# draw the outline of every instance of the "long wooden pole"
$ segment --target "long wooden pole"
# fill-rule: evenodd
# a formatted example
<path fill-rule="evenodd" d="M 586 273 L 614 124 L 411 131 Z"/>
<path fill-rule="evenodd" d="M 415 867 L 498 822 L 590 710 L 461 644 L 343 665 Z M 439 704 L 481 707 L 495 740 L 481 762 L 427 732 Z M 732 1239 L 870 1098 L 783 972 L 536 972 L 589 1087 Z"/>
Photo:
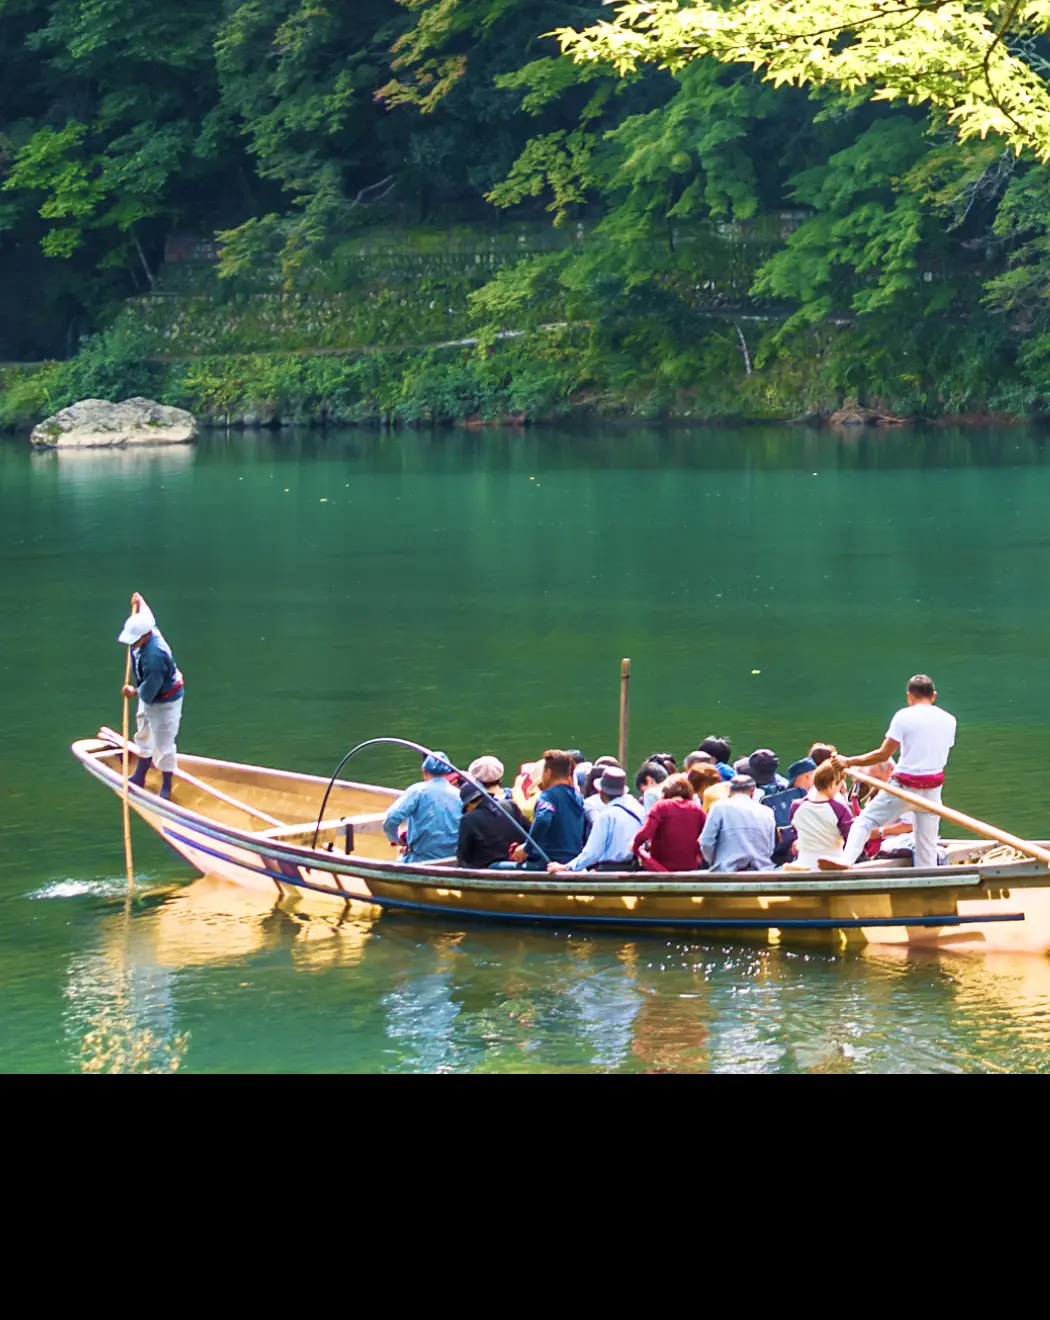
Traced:
<path fill-rule="evenodd" d="M 1050 851 L 980 820 L 942 805 L 936 804 L 906 790 L 882 781 L 850 767 L 847 773 L 859 782 L 876 789 L 887 792 L 916 808 L 936 814 L 966 830 L 1010 846 L 1050 867 Z"/>
<path fill-rule="evenodd" d="M 621 662 L 618 760 L 621 767 L 627 769 L 629 723 L 629 684 L 631 673 L 631 662 L 629 658 L 624 658 Z"/>
<path fill-rule="evenodd" d="M 122 801 L 124 844 L 126 871 L 129 893 L 134 890 L 134 877 L 129 797 L 129 698 L 124 694 L 123 701 L 122 733 L 123 737 L 122 780 Z M 130 684 L 132 668 L 131 646 L 127 651 L 124 682 L 125 688 Z M 137 603 L 133 602 L 132 613 L 137 612 Z"/>

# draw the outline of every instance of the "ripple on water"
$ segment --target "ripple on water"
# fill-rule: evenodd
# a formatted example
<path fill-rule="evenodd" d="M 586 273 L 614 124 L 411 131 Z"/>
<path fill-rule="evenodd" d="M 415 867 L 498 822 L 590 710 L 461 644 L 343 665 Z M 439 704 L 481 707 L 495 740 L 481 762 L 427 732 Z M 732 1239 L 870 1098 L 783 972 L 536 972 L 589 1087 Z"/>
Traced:
<path fill-rule="evenodd" d="M 101 877 L 91 880 L 68 878 L 53 880 L 30 892 L 25 896 L 30 900 L 65 899 L 85 897 L 106 899 L 126 896 L 128 887 L 125 875 L 118 877 Z M 151 878 L 147 876 L 135 876 L 136 887 L 148 886 Z"/>

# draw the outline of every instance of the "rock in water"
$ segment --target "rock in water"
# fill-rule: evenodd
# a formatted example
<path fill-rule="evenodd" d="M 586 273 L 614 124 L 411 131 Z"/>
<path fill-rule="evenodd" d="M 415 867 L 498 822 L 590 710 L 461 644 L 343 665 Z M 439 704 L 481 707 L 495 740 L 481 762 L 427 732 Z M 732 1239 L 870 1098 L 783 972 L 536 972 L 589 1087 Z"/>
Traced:
<path fill-rule="evenodd" d="M 96 399 L 84 400 L 64 409 L 37 425 L 30 436 L 34 447 L 101 447 L 146 444 L 179 444 L 195 441 L 198 432 L 197 423 L 188 411 L 137 397 L 116 404 Z"/>

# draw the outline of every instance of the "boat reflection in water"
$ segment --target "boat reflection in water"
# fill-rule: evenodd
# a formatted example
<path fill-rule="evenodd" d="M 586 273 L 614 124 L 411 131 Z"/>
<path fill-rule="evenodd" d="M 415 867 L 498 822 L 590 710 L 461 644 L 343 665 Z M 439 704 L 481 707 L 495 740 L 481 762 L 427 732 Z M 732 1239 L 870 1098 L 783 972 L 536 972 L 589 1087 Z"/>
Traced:
<path fill-rule="evenodd" d="M 271 895 L 237 886 L 208 875 L 171 894 L 135 924 L 137 952 L 159 967 L 174 969 L 234 962 L 285 946 L 298 966 L 356 966 L 380 910 L 355 904 L 352 911 L 333 910 L 331 902 L 292 895 L 276 903 Z"/>
<path fill-rule="evenodd" d="M 950 951 L 871 946 L 858 950 L 792 950 L 759 943 L 713 942 L 445 921 L 351 904 L 336 910 L 326 898 L 272 897 L 209 877 L 104 917 L 98 952 L 72 958 L 67 981 L 67 1028 L 75 1054 L 88 1034 L 102 1028 L 120 1042 L 120 1059 L 133 1054 L 147 1035 L 162 1068 L 166 1050 L 188 1037 L 184 1066 L 206 1070 L 245 1067 L 261 1051 L 284 1069 L 362 1071 L 965 1071 L 991 1067 L 1042 1070 L 1050 1012 L 1050 961 L 1021 954 L 987 954 L 980 960 Z"/>

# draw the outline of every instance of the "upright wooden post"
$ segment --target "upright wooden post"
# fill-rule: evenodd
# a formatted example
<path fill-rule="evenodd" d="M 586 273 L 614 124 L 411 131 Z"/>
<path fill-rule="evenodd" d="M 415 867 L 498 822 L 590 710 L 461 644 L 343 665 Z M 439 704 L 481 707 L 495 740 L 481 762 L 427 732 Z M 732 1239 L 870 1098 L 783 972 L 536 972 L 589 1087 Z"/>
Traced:
<path fill-rule="evenodd" d="M 629 721 L 629 684 L 631 672 L 631 662 L 629 658 L 625 658 L 621 661 L 620 682 L 620 706 L 618 760 L 621 767 L 627 768 Z"/>

